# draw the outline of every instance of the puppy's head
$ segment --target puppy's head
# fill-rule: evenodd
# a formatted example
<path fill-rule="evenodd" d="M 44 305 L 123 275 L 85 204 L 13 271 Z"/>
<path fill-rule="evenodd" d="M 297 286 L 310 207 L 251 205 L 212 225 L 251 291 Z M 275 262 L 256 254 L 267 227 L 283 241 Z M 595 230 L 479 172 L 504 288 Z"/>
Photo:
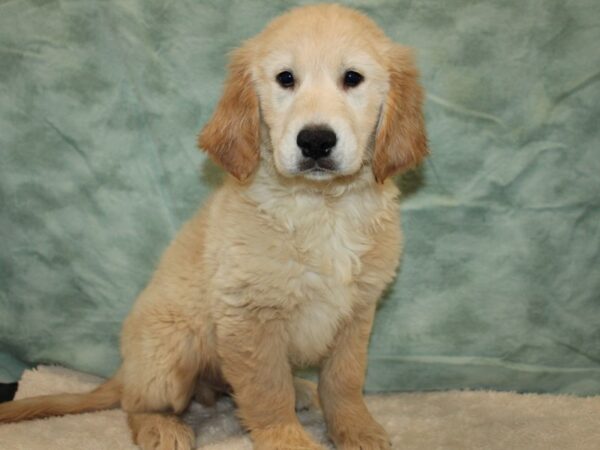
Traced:
<path fill-rule="evenodd" d="M 382 182 L 389 176 L 418 164 L 428 152 L 421 108 L 422 92 L 410 52 L 405 48 L 391 42 L 371 20 L 356 11 L 336 5 L 318 5 L 296 9 L 276 19 L 261 33 L 233 53 L 223 95 L 214 114 L 201 133 L 199 143 L 215 160 L 238 179 L 243 180 L 251 175 L 261 159 L 261 150 L 267 152 L 277 171 L 285 177 L 303 177 L 314 180 L 325 180 L 355 174 L 365 165 L 371 166 L 375 180 Z M 261 146 L 261 123 L 265 125 L 269 145 Z"/>

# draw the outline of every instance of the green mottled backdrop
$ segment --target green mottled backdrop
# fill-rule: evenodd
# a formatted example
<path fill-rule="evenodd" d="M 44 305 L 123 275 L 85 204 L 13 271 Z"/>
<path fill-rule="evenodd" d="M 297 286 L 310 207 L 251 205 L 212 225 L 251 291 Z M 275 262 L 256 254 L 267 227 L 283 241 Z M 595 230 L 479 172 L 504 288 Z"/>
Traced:
<path fill-rule="evenodd" d="M 406 194 L 402 214 L 408 244 L 399 277 L 379 312 L 371 345 L 367 388 L 372 391 L 465 388 L 487 388 L 600 394 L 600 5 L 597 0 L 415 1 L 348 1 L 374 18 L 395 39 L 416 48 L 427 92 L 426 114 L 433 155 L 421 170 L 399 180 Z M 261 29 L 268 20 L 301 1 L 5 0 L 0 2 L 0 350 L 7 352 L 0 360 L 2 377 L 17 377 L 20 367 L 8 353 L 27 363 L 52 362 L 108 376 L 118 365 L 117 337 L 122 320 L 175 231 L 219 182 L 220 174 L 195 148 L 195 136 L 213 109 L 221 88 L 228 51 Z"/>

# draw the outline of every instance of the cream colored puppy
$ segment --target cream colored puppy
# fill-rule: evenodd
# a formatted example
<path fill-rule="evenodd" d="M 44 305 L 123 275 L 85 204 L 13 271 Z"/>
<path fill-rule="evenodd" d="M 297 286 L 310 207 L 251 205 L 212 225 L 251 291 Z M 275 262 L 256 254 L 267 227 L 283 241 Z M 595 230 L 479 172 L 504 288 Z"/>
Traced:
<path fill-rule="evenodd" d="M 428 153 L 421 109 L 422 93 L 409 51 L 391 42 L 373 22 L 358 12 L 334 4 L 302 7 L 283 15 L 233 53 L 223 97 L 199 138 L 199 145 L 232 175 L 180 232 L 166 252 L 147 288 L 142 292 L 125 323 L 122 335 L 122 366 L 112 379 L 90 394 L 41 397 L 0 405 L 0 418 L 3 422 L 119 406 L 128 412 L 134 439 L 144 450 L 191 449 L 194 433 L 178 418 L 195 394 L 208 403 L 221 391 L 232 391 L 242 420 L 258 449 L 321 449 L 300 426 L 294 408 L 296 395 L 293 369 L 308 365 L 320 366 L 318 393 L 331 438 L 340 449 L 390 449 L 387 434 L 370 416 L 362 397 L 368 339 L 378 298 L 394 276 L 401 249 L 397 189 L 389 177 L 418 163 Z"/>

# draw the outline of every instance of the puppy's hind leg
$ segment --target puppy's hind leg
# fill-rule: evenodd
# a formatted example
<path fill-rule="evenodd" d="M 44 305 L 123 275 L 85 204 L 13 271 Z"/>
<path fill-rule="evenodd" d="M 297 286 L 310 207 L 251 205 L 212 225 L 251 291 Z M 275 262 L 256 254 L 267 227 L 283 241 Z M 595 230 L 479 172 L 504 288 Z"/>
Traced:
<path fill-rule="evenodd" d="M 296 411 L 311 409 L 320 409 L 320 406 L 317 389 L 317 384 L 309 380 L 297 377 L 294 377 L 295 403 L 295 407 Z"/>
<path fill-rule="evenodd" d="M 161 345 L 153 348 L 156 361 L 154 365 L 138 363 L 134 368 L 129 367 L 134 361 L 125 361 L 124 367 L 128 376 L 123 388 L 122 406 L 129 414 L 129 422 L 134 442 L 144 450 L 189 450 L 193 448 L 194 440 L 194 431 L 180 419 L 179 415 L 185 411 L 193 394 L 196 375 L 198 371 L 198 361 L 191 349 L 184 350 L 184 346 L 179 345 L 174 347 L 170 356 Z"/>
<path fill-rule="evenodd" d="M 134 316 L 126 324 L 124 331 L 123 385 L 121 406 L 129 415 L 129 423 L 134 441 L 144 450 L 190 450 L 194 442 L 193 430 L 181 421 L 178 415 L 182 414 L 188 406 L 194 392 L 194 388 L 199 372 L 206 362 L 206 353 L 203 348 L 201 330 L 191 329 L 179 311 L 166 306 L 160 311 L 155 310 Z"/>
<path fill-rule="evenodd" d="M 195 438 L 193 430 L 176 415 L 172 413 L 128 413 L 128 421 L 132 434 L 134 442 L 143 450 L 192 450 L 195 446 Z"/>

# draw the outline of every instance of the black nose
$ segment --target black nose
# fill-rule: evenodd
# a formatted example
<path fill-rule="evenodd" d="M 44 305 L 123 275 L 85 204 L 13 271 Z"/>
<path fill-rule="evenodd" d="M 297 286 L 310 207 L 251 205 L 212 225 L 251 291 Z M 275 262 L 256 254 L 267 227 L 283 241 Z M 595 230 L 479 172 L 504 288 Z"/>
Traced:
<path fill-rule="evenodd" d="M 337 139 L 336 135 L 330 128 L 323 126 L 314 126 L 302 129 L 297 136 L 297 145 L 301 148 L 303 156 L 316 160 L 328 156 L 332 148 L 336 145 Z"/>

